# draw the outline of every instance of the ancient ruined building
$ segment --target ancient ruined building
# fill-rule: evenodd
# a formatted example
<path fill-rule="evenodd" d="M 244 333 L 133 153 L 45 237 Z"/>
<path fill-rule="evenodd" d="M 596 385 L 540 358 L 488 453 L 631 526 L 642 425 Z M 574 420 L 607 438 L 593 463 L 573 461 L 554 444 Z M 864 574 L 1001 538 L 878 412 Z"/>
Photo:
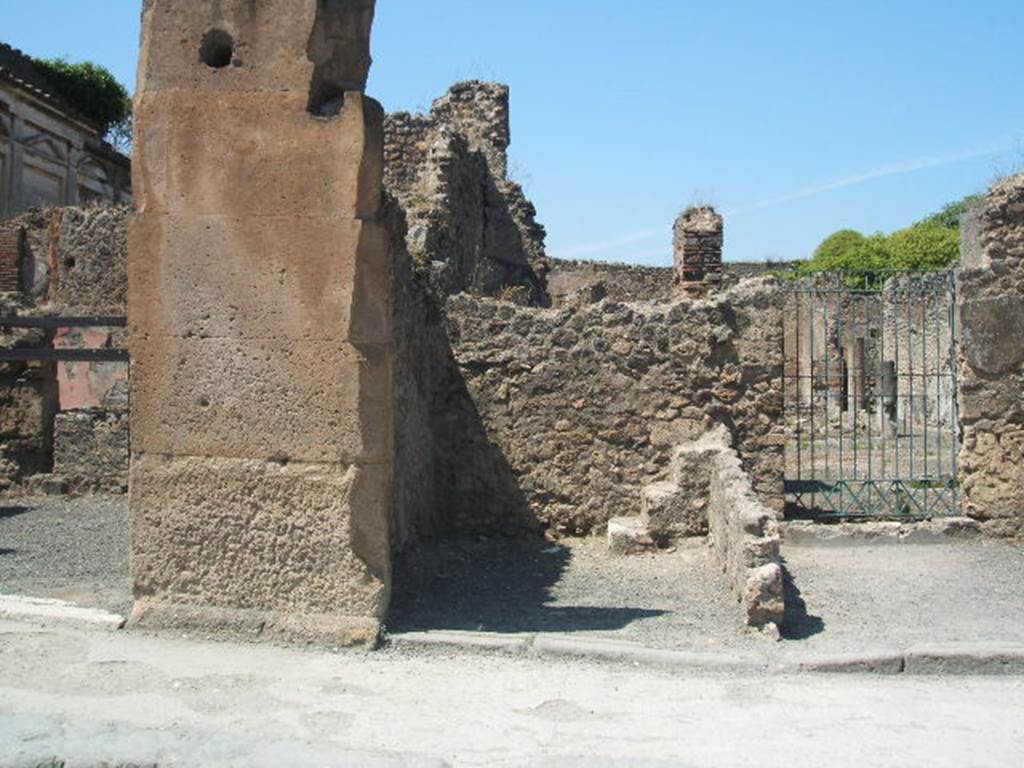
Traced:
<path fill-rule="evenodd" d="M 101 129 L 74 111 L 58 93 L 29 57 L 8 45 L 0 42 L 0 219 L 16 215 L 38 206 L 71 205 L 104 202 L 128 202 L 132 199 L 129 179 L 130 161 L 105 141 Z"/>
<path fill-rule="evenodd" d="M 922 438 L 948 474 L 960 426 L 965 430 L 959 475 L 969 524 L 1001 536 L 1021 531 L 1021 361 L 1004 331 L 1020 324 L 1024 177 L 998 185 L 971 221 L 959 289 L 959 324 L 949 324 L 952 292 L 932 293 L 933 303 L 905 302 L 937 278 L 908 278 L 851 299 L 840 278 L 834 298 L 793 308 L 793 286 L 772 278 L 740 279 L 765 270 L 721 263 L 724 222 L 712 209 L 692 209 L 676 221 L 676 267 L 653 269 L 548 258 L 532 204 L 508 175 L 509 91 L 492 83 L 458 83 L 424 115 L 387 115 L 364 95 L 372 2 L 194 2 L 154 0 L 148 2 L 137 115 L 136 212 L 131 227 L 129 311 L 132 364 L 131 496 L 137 625 L 198 627 L 342 643 L 374 641 L 388 608 L 392 558 L 427 537 L 567 537 L 608 533 L 613 553 L 626 553 L 704 536 L 751 626 L 777 624 L 784 610 L 780 534 L 794 441 L 800 446 L 817 403 L 828 418 L 824 444 L 872 419 L 891 446 L 892 421 L 939 425 L 948 439 Z M 18 307 L 24 312 L 121 314 L 124 306 L 124 211 L 66 211 L 29 214 L 13 223 Z M 123 438 L 124 390 L 104 384 L 103 409 L 53 417 L 47 397 L 58 375 L 52 367 L 5 368 L 23 384 L 4 411 L 4 465 L 16 485 L 52 455 L 57 474 L 117 478 L 116 446 Z M 935 345 L 891 346 L 891 336 L 913 338 L 920 317 L 942 329 Z M 8 343 L 43 347 L 57 342 L 7 330 Z M 894 381 L 865 377 L 891 359 Z"/>
<path fill-rule="evenodd" d="M 133 359 L 130 499 L 136 604 L 130 623 L 139 626 L 197 626 L 322 639 L 333 643 L 372 642 L 387 608 L 389 591 L 392 448 L 390 265 L 387 234 L 381 222 L 384 117 L 380 106 L 362 93 L 368 72 L 373 0 L 267 0 L 261 3 L 182 0 L 150 0 L 146 4 L 136 112 L 135 179 L 138 211 L 131 225 L 129 265 L 130 352 Z"/>

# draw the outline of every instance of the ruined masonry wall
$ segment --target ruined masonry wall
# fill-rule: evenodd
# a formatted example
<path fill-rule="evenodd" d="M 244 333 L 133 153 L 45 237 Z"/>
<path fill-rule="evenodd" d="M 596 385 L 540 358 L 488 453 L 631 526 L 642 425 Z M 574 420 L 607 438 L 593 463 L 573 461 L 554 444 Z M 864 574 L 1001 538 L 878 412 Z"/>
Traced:
<path fill-rule="evenodd" d="M 655 305 L 606 303 L 544 311 L 466 296 L 453 297 L 446 305 L 447 331 L 453 362 L 448 381 L 436 387 L 441 396 L 433 403 L 437 502 L 450 524 L 464 530 L 544 526 L 566 536 L 600 530 L 611 518 L 639 514 L 642 487 L 667 478 L 674 447 L 697 438 L 718 423 L 729 428 L 759 493 L 776 505 L 781 504 L 781 394 L 782 346 L 779 289 L 771 282 L 753 281 L 725 294 L 718 300 Z"/>
<path fill-rule="evenodd" d="M 430 115 L 392 114 L 385 121 L 385 167 L 387 188 L 397 199 L 407 218 L 407 251 L 418 264 L 429 269 L 433 283 L 445 295 L 466 291 L 479 295 L 517 296 L 523 303 L 542 304 L 545 300 L 544 277 L 547 267 L 544 246 L 545 231 L 536 221 L 536 211 L 520 186 L 508 178 L 509 114 L 509 90 L 503 85 L 473 81 L 455 84 L 448 93 L 434 102 Z"/>
<path fill-rule="evenodd" d="M 1024 344 L 1020 343 L 1024 335 L 1024 174 L 998 183 L 971 216 L 972 224 L 965 229 L 964 264 L 959 276 L 958 309 L 961 338 L 960 383 L 960 411 L 964 442 L 960 458 L 960 474 L 966 512 L 982 521 L 987 531 L 1001 536 L 1024 533 Z"/>
<path fill-rule="evenodd" d="M 62 362 L 42 364 L 6 364 L 2 371 L 10 385 L 4 392 L 5 423 L 11 426 L 1 434 L 3 459 L 0 463 L 0 487 L 15 491 L 29 485 L 36 475 L 61 472 L 60 465 L 73 468 L 66 485 L 72 491 L 105 490 L 119 491 L 127 486 L 127 403 L 109 397 L 116 390 L 123 389 L 128 377 L 127 363 Z M 17 279 L 3 312 L 17 315 L 124 316 L 126 312 L 126 233 L 129 208 L 114 206 L 33 210 L 9 222 L 6 230 L 18 232 Z M 89 348 L 127 347 L 124 329 L 92 328 L 47 332 L 40 329 L 5 332 L 4 346 Z M 110 449 L 99 449 L 88 431 L 77 426 L 97 419 L 119 424 Z"/>

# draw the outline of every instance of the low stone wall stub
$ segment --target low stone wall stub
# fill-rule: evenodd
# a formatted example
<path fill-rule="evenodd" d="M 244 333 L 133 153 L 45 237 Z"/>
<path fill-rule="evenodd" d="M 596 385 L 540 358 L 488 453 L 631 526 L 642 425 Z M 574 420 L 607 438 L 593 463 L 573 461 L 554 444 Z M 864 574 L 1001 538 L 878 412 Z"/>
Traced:
<path fill-rule="evenodd" d="M 781 628 L 785 612 L 784 573 L 781 558 L 778 514 L 761 503 L 753 492 L 750 482 L 735 451 L 723 440 L 713 458 L 708 509 L 709 534 L 712 549 L 731 589 L 742 604 L 748 625 L 760 628 L 772 623 Z"/>

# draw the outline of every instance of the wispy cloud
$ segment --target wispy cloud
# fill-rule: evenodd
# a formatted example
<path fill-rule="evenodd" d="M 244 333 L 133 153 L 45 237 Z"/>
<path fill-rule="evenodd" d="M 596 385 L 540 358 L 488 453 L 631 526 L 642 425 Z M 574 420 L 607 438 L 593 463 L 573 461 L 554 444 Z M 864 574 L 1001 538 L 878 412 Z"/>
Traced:
<path fill-rule="evenodd" d="M 806 188 L 798 191 L 725 211 L 726 216 L 736 216 L 814 197 L 830 192 L 858 185 L 869 181 L 941 167 L 999 154 L 1006 147 L 990 145 L 949 154 L 918 159 L 882 166 L 872 170 L 844 177 L 834 181 Z"/>
<path fill-rule="evenodd" d="M 998 155 L 1006 150 L 1005 144 L 991 144 L 948 154 L 920 158 L 881 166 L 877 168 L 746 205 L 724 210 L 724 216 L 732 217 L 807 199 L 879 179 L 931 169 Z M 568 259 L 586 257 L 621 249 L 661 237 L 666 237 L 667 227 L 658 227 L 639 231 L 603 241 L 580 244 L 560 249 L 552 249 L 553 255 Z M 621 258 L 632 262 L 658 257 L 665 249 L 644 249 Z"/>

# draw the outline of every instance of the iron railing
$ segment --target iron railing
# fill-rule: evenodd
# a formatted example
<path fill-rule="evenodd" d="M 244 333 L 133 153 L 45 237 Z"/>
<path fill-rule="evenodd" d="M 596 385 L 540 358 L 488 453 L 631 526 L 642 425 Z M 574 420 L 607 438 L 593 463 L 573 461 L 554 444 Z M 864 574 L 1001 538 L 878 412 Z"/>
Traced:
<path fill-rule="evenodd" d="M 888 274 L 875 271 L 861 275 L 828 274 L 786 283 L 785 413 L 787 422 L 786 483 L 788 514 L 793 517 L 918 519 L 957 514 L 961 504 L 956 470 L 960 444 L 957 408 L 957 350 L 955 281 L 950 273 Z"/>

